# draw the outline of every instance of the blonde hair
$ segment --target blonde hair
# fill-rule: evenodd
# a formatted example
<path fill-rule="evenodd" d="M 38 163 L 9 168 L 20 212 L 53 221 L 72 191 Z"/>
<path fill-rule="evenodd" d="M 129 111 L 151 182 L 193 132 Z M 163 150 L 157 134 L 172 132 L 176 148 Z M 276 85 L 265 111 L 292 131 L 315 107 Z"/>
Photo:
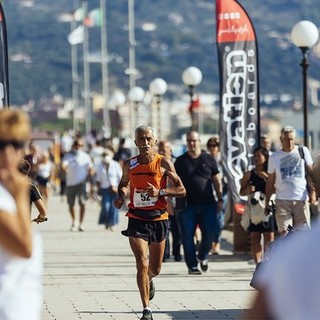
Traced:
<path fill-rule="evenodd" d="M 26 141 L 30 139 L 31 127 L 29 117 L 25 112 L 15 109 L 11 109 L 5 108 L 0 110 L 0 139 L 4 138 L 5 139 L 13 139 L 21 141 Z"/>

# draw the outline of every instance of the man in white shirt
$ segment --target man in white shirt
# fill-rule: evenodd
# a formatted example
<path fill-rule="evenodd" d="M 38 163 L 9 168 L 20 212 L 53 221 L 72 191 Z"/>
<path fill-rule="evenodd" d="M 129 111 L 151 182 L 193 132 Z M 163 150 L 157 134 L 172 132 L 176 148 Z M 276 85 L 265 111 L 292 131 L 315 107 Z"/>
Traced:
<path fill-rule="evenodd" d="M 302 156 L 299 151 L 299 147 L 295 143 L 296 132 L 294 128 L 290 126 L 286 126 L 281 131 L 280 141 L 282 145 L 281 149 L 275 152 L 270 156 L 268 166 L 268 178 L 266 186 L 266 203 L 269 203 L 270 198 L 275 188 L 276 200 L 276 211 L 275 216 L 279 232 L 282 236 L 286 235 L 289 224 L 294 227 L 306 223 L 310 226 L 310 212 L 308 202 L 308 194 L 306 176 L 306 171 L 311 172 L 313 162 L 309 151 L 307 147 L 303 146 L 301 150 Z M 309 200 L 314 202 L 314 199 Z"/>
<path fill-rule="evenodd" d="M 71 231 L 76 231 L 77 227 L 75 223 L 75 201 L 77 197 L 78 199 L 80 209 L 78 231 L 83 231 L 82 224 L 84 218 L 85 212 L 86 190 L 86 186 L 87 178 L 93 174 L 93 164 L 89 154 L 81 150 L 83 143 L 82 139 L 79 138 L 74 141 L 71 152 L 65 155 L 62 162 L 62 167 L 66 172 L 66 192 L 70 215 L 72 220 Z"/>

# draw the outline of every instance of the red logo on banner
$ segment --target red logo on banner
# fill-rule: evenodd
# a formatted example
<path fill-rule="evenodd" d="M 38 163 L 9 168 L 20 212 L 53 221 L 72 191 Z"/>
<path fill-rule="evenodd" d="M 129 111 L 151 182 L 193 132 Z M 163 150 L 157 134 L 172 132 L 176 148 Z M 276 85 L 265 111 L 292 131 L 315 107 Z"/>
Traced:
<path fill-rule="evenodd" d="M 217 43 L 226 42 L 253 41 L 255 40 L 255 36 L 254 31 L 252 27 L 251 22 L 246 13 L 242 8 L 236 1 L 232 0 L 221 0 L 216 2 L 217 4 L 216 8 L 217 14 Z"/>

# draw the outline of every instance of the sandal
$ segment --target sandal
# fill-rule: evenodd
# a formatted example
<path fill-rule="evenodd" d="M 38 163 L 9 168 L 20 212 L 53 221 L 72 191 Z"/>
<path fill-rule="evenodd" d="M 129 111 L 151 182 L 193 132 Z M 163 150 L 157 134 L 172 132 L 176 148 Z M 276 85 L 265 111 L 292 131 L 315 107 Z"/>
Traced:
<path fill-rule="evenodd" d="M 36 222 L 38 224 L 46 221 L 49 219 L 46 217 L 38 217 L 34 219 L 33 218 L 32 222 Z"/>

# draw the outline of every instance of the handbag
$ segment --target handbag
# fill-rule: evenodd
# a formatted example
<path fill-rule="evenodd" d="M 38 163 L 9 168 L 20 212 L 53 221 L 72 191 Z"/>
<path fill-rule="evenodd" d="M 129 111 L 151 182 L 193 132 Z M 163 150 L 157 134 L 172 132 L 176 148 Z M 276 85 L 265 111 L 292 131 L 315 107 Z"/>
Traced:
<path fill-rule="evenodd" d="M 265 194 L 259 191 L 256 191 L 248 196 L 248 198 L 245 210 L 248 214 L 252 223 L 256 225 L 260 223 L 266 218 L 265 211 L 265 206 L 266 208 L 265 201 Z"/>

